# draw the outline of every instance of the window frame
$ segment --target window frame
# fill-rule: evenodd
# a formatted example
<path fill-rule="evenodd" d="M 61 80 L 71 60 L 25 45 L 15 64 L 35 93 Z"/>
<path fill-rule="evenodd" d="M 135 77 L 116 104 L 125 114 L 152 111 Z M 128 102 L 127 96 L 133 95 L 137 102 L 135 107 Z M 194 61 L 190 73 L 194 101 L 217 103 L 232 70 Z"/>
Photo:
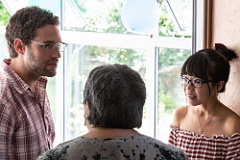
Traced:
<path fill-rule="evenodd" d="M 155 36 L 151 37 L 147 35 L 130 35 L 122 34 L 100 33 L 95 32 L 65 31 L 61 30 L 62 40 L 67 43 L 101 46 L 127 48 L 146 49 L 149 55 L 146 60 L 146 72 L 147 76 L 146 83 L 148 99 L 147 98 L 146 105 L 148 106 L 147 115 L 146 115 L 148 123 L 150 127 L 148 131 L 148 136 L 156 137 L 156 121 L 157 113 L 156 111 L 158 102 L 156 97 L 158 97 L 157 86 L 158 57 L 157 49 L 158 47 L 173 48 L 191 49 L 193 54 L 197 50 L 198 50 L 204 47 L 204 22 L 205 0 L 201 1 L 193 0 L 193 23 L 192 38 L 161 37 Z M 62 115 L 56 119 L 55 125 L 55 129 L 57 133 L 55 144 L 57 144 L 66 141 L 66 124 L 65 126 L 66 109 L 64 104 L 66 103 L 64 92 L 66 87 L 66 77 L 65 75 L 66 71 L 64 67 L 66 64 L 66 59 L 63 53 L 59 66 L 63 66 L 58 68 L 58 73 L 56 77 L 57 86 L 63 86 L 61 87 L 57 87 L 56 94 L 56 99 L 62 99 L 56 102 L 56 107 L 57 115 Z M 62 12 L 60 18 L 63 23 L 64 23 L 63 15 L 65 11 L 63 5 L 61 7 Z M 5 30 L 1 28 L 0 34 L 5 34 Z M 61 29 L 64 26 L 60 25 Z"/>

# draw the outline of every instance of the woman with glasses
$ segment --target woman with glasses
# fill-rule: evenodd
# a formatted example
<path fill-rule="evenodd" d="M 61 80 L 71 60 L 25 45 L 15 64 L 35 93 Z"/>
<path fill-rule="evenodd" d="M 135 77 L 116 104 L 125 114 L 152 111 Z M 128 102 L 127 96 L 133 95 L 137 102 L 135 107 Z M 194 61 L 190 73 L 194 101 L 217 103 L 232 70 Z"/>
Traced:
<path fill-rule="evenodd" d="M 191 159 L 240 159 L 240 117 L 226 106 L 218 100 L 218 94 L 224 92 L 229 76 L 230 66 L 229 61 L 238 58 L 236 53 L 222 44 L 215 44 L 215 49 L 204 49 L 200 50 L 188 58 L 183 65 L 181 71 L 182 86 L 186 97 L 187 106 L 178 107 L 174 113 L 174 117 L 169 138 L 169 144 L 181 148 L 187 155 Z"/>

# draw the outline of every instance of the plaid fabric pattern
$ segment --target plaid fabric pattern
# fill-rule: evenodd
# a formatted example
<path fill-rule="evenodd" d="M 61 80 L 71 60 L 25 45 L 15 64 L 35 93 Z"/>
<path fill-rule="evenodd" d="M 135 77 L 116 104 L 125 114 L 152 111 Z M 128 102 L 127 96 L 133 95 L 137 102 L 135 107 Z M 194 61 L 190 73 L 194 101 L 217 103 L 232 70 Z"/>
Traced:
<path fill-rule="evenodd" d="M 223 135 L 215 135 L 211 138 L 208 138 L 203 135 L 199 136 L 199 135 L 189 131 L 181 130 L 177 127 L 171 126 L 171 130 L 169 138 L 169 144 L 181 148 L 186 154 L 189 158 L 193 160 L 206 159 L 215 159 L 222 160 L 220 159 L 229 160 L 239 160 L 240 158 L 240 133 L 235 133 L 235 134 L 231 136 Z"/>
<path fill-rule="evenodd" d="M 53 141 L 55 137 L 54 125 L 49 105 L 49 101 L 46 92 L 46 86 L 47 80 L 45 77 L 41 77 L 37 83 L 37 85 L 35 93 L 31 91 L 29 87 L 9 66 L 11 60 L 4 60 L 2 67 L 0 71 L 0 159 L 17 160 L 30 160 L 34 159 L 44 152 L 52 148 Z"/>

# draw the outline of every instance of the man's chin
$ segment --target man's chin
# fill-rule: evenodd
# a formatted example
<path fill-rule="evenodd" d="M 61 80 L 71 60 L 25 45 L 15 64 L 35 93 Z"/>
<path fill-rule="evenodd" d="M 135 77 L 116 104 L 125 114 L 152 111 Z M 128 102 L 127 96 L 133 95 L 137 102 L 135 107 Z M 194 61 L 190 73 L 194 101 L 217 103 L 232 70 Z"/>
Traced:
<path fill-rule="evenodd" d="M 56 72 L 48 72 L 44 75 L 47 77 L 54 77 L 56 74 Z"/>

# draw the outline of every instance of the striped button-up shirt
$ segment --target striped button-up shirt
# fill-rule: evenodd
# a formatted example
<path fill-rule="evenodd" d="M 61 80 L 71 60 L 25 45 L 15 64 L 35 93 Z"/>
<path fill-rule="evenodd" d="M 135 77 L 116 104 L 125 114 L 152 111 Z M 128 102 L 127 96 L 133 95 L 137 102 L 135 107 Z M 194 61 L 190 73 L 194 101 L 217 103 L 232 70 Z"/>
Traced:
<path fill-rule="evenodd" d="M 30 160 L 34 159 L 44 152 L 52 148 L 53 141 L 55 137 L 54 125 L 47 95 L 46 90 L 47 79 L 44 77 L 42 77 L 38 80 L 37 85 L 35 92 L 32 92 L 29 87 L 9 66 L 11 60 L 3 60 L 2 67 L 0 70 L 0 159 L 17 160 Z"/>

